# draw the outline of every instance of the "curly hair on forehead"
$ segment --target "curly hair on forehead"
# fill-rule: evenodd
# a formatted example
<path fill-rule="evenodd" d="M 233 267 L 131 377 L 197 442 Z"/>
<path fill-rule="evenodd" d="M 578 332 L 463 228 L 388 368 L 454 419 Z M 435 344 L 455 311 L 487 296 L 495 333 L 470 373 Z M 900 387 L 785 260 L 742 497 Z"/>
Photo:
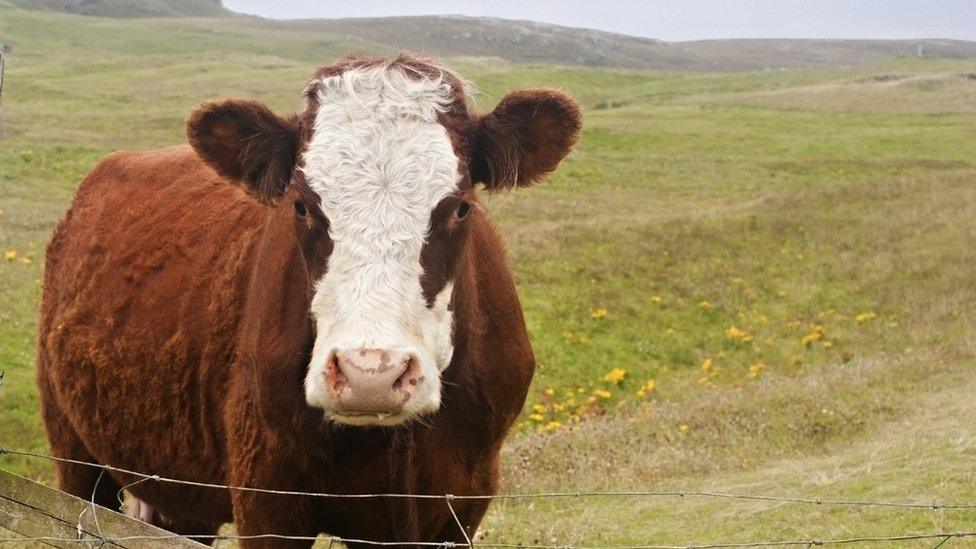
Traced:
<path fill-rule="evenodd" d="M 350 70 L 382 68 L 389 71 L 400 71 L 419 80 L 440 80 L 449 86 L 452 92 L 452 104 L 461 106 L 465 105 L 471 86 L 465 79 L 443 65 L 438 58 L 403 51 L 392 57 L 364 56 L 355 54 L 344 57 L 332 64 L 319 67 L 312 75 L 303 93 L 306 106 L 313 105 L 317 99 L 318 82 L 327 78 L 338 76 Z"/>

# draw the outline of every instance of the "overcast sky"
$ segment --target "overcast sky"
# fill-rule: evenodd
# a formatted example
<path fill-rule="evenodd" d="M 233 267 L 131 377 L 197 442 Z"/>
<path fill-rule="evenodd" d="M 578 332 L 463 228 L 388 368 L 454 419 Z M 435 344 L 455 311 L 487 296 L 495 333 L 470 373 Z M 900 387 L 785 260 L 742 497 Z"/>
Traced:
<path fill-rule="evenodd" d="M 236 11 L 274 18 L 326 18 L 440 14 L 457 14 L 533 20 L 570 26 L 591 28 L 667 40 L 749 37 L 851 38 L 950 38 L 976 40 L 976 0 L 583 0 L 486 0 L 482 1 L 380 0 L 327 1 L 323 0 L 223 0 L 226 6 Z"/>

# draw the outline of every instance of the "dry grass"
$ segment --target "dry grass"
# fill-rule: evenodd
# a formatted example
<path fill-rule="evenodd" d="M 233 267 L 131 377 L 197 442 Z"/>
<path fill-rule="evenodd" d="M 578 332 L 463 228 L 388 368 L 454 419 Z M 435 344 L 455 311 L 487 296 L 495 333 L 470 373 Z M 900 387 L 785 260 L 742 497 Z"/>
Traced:
<path fill-rule="evenodd" d="M 505 484 L 520 491 L 699 490 L 803 498 L 879 500 L 910 502 L 971 502 L 976 478 L 968 464 L 976 453 L 976 428 L 969 419 L 976 411 L 973 353 L 961 356 L 938 352 L 902 357 L 884 357 L 825 367 L 799 377 L 770 379 L 735 392 L 715 391 L 708 400 L 690 390 L 685 396 L 592 421 L 558 434 L 524 436 L 509 447 Z M 816 507 L 787 503 L 663 497 L 605 497 L 599 498 L 496 502 L 485 528 L 487 541 L 517 540 L 558 545 L 595 544 L 742 542 L 775 539 L 815 539 L 914 532 L 968 530 L 976 518 L 976 510 L 910 510 L 864 507 Z"/>
<path fill-rule="evenodd" d="M 739 93 L 704 98 L 704 102 L 767 108 L 811 110 L 810 109 L 879 114 L 901 113 L 906 114 L 976 114 L 976 72 L 952 72 L 915 75 L 893 74 L 879 74 L 845 82 L 837 82 L 777 90 Z"/>

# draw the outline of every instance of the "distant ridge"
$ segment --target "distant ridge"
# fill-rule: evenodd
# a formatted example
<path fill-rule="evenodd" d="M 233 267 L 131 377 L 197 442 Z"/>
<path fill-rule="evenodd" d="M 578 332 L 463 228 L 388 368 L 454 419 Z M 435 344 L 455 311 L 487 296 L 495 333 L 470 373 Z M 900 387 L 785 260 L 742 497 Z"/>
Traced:
<path fill-rule="evenodd" d="M 801 39 L 750 39 L 668 42 L 588 29 L 574 28 L 536 22 L 452 15 L 322 20 L 263 21 L 267 24 L 347 35 L 396 48 L 410 49 L 445 56 L 471 56 L 496 57 L 515 62 L 532 62 L 592 66 L 613 66 L 629 68 L 736 71 L 769 69 L 853 66 L 908 57 L 976 58 L 976 42 L 949 40 L 837 40 Z"/>
<path fill-rule="evenodd" d="M 198 23 L 227 29 L 227 25 L 287 32 L 315 33 L 336 38 L 348 38 L 363 53 L 389 53 L 404 49 L 446 57 L 466 56 L 503 59 L 510 62 L 639 69 L 713 71 L 746 71 L 784 69 L 849 67 L 883 62 L 893 59 L 914 57 L 976 59 L 976 42 L 935 39 L 900 40 L 744 39 L 668 42 L 601 31 L 527 21 L 453 15 L 370 18 L 275 20 L 237 14 L 223 7 L 221 0 L 8 0 L 21 7 L 111 17 L 220 17 L 220 23 Z"/>
<path fill-rule="evenodd" d="M 228 15 L 233 13 L 223 7 L 222 0 L 11 0 L 12 4 L 29 9 L 66 12 L 83 15 L 125 18 L 154 17 L 217 16 Z"/>

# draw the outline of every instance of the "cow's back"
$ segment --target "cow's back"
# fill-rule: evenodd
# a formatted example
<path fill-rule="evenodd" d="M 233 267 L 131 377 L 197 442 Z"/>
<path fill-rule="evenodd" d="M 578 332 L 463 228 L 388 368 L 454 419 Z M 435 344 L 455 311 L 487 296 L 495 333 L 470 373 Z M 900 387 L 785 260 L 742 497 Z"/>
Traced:
<path fill-rule="evenodd" d="M 206 167 L 188 146 L 155 151 L 111 154 L 90 172 L 80 186 L 71 207 L 57 227 L 48 249 L 38 341 L 38 379 L 46 409 L 61 413 L 96 459 L 106 464 L 184 478 L 218 478 L 223 476 L 220 394 L 224 394 L 244 289 L 249 275 L 250 251 L 262 224 L 264 207 Z"/>

